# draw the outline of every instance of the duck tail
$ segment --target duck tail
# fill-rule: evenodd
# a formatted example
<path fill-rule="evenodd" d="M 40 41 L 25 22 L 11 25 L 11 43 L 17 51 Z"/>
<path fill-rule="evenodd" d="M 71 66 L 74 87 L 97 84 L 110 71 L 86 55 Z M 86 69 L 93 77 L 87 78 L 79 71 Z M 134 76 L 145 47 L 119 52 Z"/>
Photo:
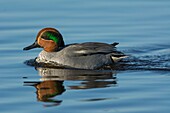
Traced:
<path fill-rule="evenodd" d="M 119 44 L 120 43 L 115 42 L 110 45 L 115 46 Z"/>

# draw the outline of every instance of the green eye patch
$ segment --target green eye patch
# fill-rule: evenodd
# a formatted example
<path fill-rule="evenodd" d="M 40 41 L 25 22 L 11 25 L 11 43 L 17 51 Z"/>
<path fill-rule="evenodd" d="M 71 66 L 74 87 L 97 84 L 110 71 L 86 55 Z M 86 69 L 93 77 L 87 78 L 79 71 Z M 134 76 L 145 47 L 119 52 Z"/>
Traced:
<path fill-rule="evenodd" d="M 48 38 L 52 40 L 56 43 L 60 42 L 59 41 L 58 37 L 53 34 L 54 33 L 47 32 L 46 35 Z"/>

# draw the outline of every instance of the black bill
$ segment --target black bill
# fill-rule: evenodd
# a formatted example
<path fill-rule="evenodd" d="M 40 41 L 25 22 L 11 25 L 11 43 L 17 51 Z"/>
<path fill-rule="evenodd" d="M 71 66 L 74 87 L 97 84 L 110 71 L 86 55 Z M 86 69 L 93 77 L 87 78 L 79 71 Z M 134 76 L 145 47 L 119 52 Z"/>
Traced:
<path fill-rule="evenodd" d="M 36 40 L 33 44 L 22 49 L 25 50 L 29 50 L 34 48 L 38 48 L 41 47 L 37 42 Z"/>

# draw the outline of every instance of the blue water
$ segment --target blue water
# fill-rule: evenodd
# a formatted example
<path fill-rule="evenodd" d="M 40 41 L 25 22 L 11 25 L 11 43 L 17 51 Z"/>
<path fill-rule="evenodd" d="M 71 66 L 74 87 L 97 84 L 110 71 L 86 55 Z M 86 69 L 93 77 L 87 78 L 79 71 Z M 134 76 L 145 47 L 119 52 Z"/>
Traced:
<path fill-rule="evenodd" d="M 101 0 L 88 0 L 84 1 L 72 0 L 68 1 L 64 0 L 61 1 L 57 0 L 41 1 L 43 0 L 31 0 L 27 1 L 19 0 L 1 0 L 0 3 L 0 73 L 0 112 L 5 113 L 35 113 L 39 112 L 44 113 L 48 112 L 53 113 L 59 112 L 62 113 L 87 113 L 91 112 L 98 113 L 159 113 L 169 113 L 170 109 L 169 104 L 170 106 L 170 77 L 169 73 L 170 67 L 170 37 L 170 0 L 144 0 L 140 1 L 134 0 L 109 0 L 105 1 Z M 137 62 L 133 58 L 132 64 L 142 64 L 140 69 L 133 68 L 122 70 L 101 70 L 93 71 L 61 69 L 35 68 L 24 64 L 25 61 L 36 57 L 41 50 L 42 49 L 37 49 L 29 51 L 22 51 L 22 48 L 32 43 L 35 39 L 37 32 L 44 27 L 56 27 L 62 34 L 66 44 L 78 42 L 85 42 L 90 41 L 111 43 L 114 42 L 120 42 L 118 49 L 133 57 L 137 58 Z M 147 64 L 142 62 L 147 60 Z"/>

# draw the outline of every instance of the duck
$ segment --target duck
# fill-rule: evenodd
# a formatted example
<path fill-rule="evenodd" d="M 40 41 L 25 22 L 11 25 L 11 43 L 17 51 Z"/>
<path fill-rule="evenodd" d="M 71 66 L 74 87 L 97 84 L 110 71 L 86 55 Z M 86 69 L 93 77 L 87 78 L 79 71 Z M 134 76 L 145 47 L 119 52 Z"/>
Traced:
<path fill-rule="evenodd" d="M 118 62 L 119 61 L 124 58 L 128 57 L 128 56 L 121 52 L 117 50 L 116 45 L 120 44 L 116 42 L 115 42 L 111 44 L 99 42 L 90 42 L 76 43 L 65 45 L 65 43 L 61 34 L 57 29 L 53 28 L 44 28 L 39 31 L 33 44 L 30 45 L 22 49 L 25 50 L 30 50 L 34 48 L 43 48 L 43 49 L 36 58 L 35 61 L 36 63 L 51 64 L 55 64 L 68 68 L 87 69 L 92 69 L 92 70 L 111 65 Z"/>

